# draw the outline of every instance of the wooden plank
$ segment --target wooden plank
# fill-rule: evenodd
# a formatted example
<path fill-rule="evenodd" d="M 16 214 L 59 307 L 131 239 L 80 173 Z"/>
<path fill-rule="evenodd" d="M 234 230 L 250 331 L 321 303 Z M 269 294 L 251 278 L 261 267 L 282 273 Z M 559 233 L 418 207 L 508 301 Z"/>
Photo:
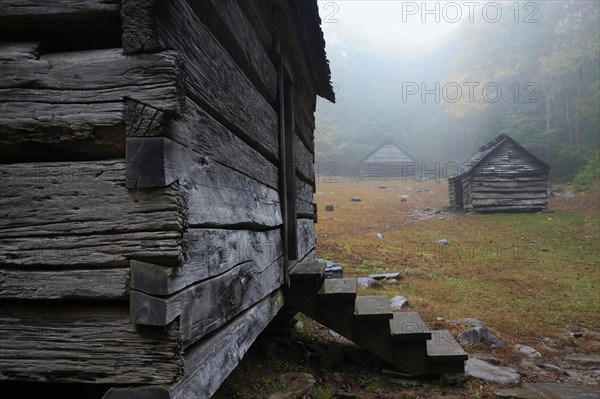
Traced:
<path fill-rule="evenodd" d="M 138 187 L 163 187 L 178 181 L 187 198 L 188 210 L 188 222 L 190 227 L 204 227 L 227 226 L 269 228 L 281 225 L 282 219 L 278 194 L 276 190 L 214 161 L 167 138 L 157 137 L 141 138 L 127 138 L 128 167 L 127 172 L 127 186 L 133 188 Z"/>
<path fill-rule="evenodd" d="M 176 267 L 163 266 L 145 262 L 131 261 L 131 288 L 150 295 L 170 295 L 188 286 L 231 270 L 235 266 L 252 260 L 257 264 L 270 264 L 283 255 L 280 229 L 271 230 L 262 232 L 243 230 L 205 229 L 190 229 L 183 234 L 183 245 L 186 249 L 184 261 Z"/>
<path fill-rule="evenodd" d="M 166 298 L 161 298 L 147 295 L 132 289 L 130 301 L 130 321 L 135 324 L 152 325 L 166 325 L 172 322 L 175 318 L 180 317 L 180 330 L 184 347 L 189 346 L 205 335 L 219 328 L 234 317 L 253 305 L 272 292 L 280 288 L 284 282 L 283 265 L 283 257 L 270 264 L 264 265 L 257 264 L 253 261 L 246 262 L 217 277 L 204 281 Z"/>
<path fill-rule="evenodd" d="M 128 266 L 130 258 L 176 262 L 181 256 L 181 233 L 184 225 L 185 201 L 177 183 L 164 189 L 129 191 L 124 186 L 125 164 L 121 159 L 116 161 L 1 165 L 0 170 L 0 207 L 12 211 L 1 215 L 0 246 L 0 261 L 7 265 L 29 267 L 36 266 L 69 267 L 79 265 L 94 268 Z"/>
<path fill-rule="evenodd" d="M 393 319 L 393 314 L 390 305 L 389 300 L 386 296 L 360 296 L 356 298 L 355 307 L 355 317 L 359 320 L 370 320 Z"/>
<path fill-rule="evenodd" d="M 309 153 L 314 154 L 314 125 L 309 124 L 306 120 L 306 117 L 302 116 L 300 113 L 296 113 L 295 116 L 296 118 L 295 123 L 296 133 L 309 152 Z"/>
<path fill-rule="evenodd" d="M 181 345 L 177 336 L 179 327 L 177 321 L 166 327 L 140 327 L 129 324 L 127 306 L 78 306 L 47 302 L 32 304 L 4 304 L 0 319 L 0 373 L 4 382 L 12 380 L 34 382 L 61 383 L 134 384 L 168 384 L 178 379 L 182 376 L 183 360 L 181 354 Z"/>
<path fill-rule="evenodd" d="M 296 205 L 297 217 L 300 218 L 314 219 L 315 215 L 313 204 L 313 187 L 300 179 L 296 178 Z"/>
<path fill-rule="evenodd" d="M 431 340 L 427 341 L 427 358 L 428 362 L 445 362 L 464 361 L 468 359 L 468 355 L 462 348 L 449 331 L 445 330 L 436 330 L 431 332 L 433 336 Z"/>
<path fill-rule="evenodd" d="M 236 0 L 206 0 L 202 2 L 195 2 L 190 4 L 204 24 L 209 27 L 221 44 L 229 53 L 270 104 L 274 104 L 277 88 L 277 73 L 265 49 L 262 45 L 253 27 L 246 17 Z"/>
<path fill-rule="evenodd" d="M 541 199 L 545 200 L 547 197 L 547 192 L 545 191 L 512 192 L 495 191 L 483 192 L 476 191 L 471 194 L 471 198 L 474 200 L 489 199 L 529 199 L 533 200 L 537 199 Z"/>
<path fill-rule="evenodd" d="M 38 59 L 33 59 L 20 57 L 14 60 L 4 60 L 0 65 L 0 94 L 4 102 L 36 102 L 50 104 L 81 104 L 115 102 L 122 102 L 124 97 L 148 104 L 163 111 L 177 114 L 180 110 L 183 102 L 179 68 L 179 57 L 174 51 L 165 51 L 160 53 L 125 56 L 120 48 L 45 54 Z M 15 118 L 28 116 L 24 115 L 10 115 Z"/>
<path fill-rule="evenodd" d="M 319 300 L 353 300 L 356 298 L 357 286 L 357 279 L 353 278 L 336 278 L 334 279 L 325 279 L 319 293 Z"/>
<path fill-rule="evenodd" d="M 483 206 L 539 206 L 544 206 L 547 202 L 546 198 L 540 199 L 513 199 L 509 198 L 507 199 L 473 199 L 472 203 L 474 207 Z"/>
<path fill-rule="evenodd" d="M 185 373 L 181 380 L 171 385 L 136 387 L 127 388 L 113 387 L 102 399 L 187 399 L 210 398 L 217 390 L 223 381 L 238 364 L 251 345 L 283 306 L 283 294 L 278 290 L 235 318 L 224 327 L 200 342 L 185 349 L 184 369 Z"/>
<path fill-rule="evenodd" d="M 263 48 L 267 51 L 271 50 L 273 47 L 273 36 L 271 31 L 267 26 L 271 25 L 264 12 L 265 8 L 263 3 L 244 0 L 236 0 L 244 13 L 248 21 L 251 25 L 259 40 Z"/>
<path fill-rule="evenodd" d="M 198 105 L 188 98 L 185 114 L 171 121 L 166 136 L 183 145 L 214 160 L 273 188 L 277 190 L 278 182 L 277 167 L 249 145 L 212 117 Z"/>
<path fill-rule="evenodd" d="M 390 327 L 391 337 L 393 341 L 415 341 L 431 339 L 432 335 L 431 332 L 426 331 L 427 327 L 420 317 L 419 313 L 413 312 L 395 312 L 393 315 L 393 319 L 390 320 Z"/>
<path fill-rule="evenodd" d="M 297 229 L 298 229 L 297 237 L 298 241 L 298 260 L 302 259 L 311 251 L 316 247 L 316 241 L 314 229 L 314 221 L 310 219 L 298 219 Z"/>
<path fill-rule="evenodd" d="M 294 134 L 294 155 L 296 166 L 297 173 L 299 177 L 313 185 L 315 181 L 314 172 L 314 156 L 307 149 L 299 138 Z"/>
<path fill-rule="evenodd" d="M 187 94 L 213 117 L 271 161 L 276 162 L 278 158 L 278 121 L 276 113 L 254 86 L 227 52 L 199 19 L 186 0 L 174 0 L 169 2 L 160 2 L 156 14 L 157 32 L 166 47 L 175 49 L 182 54 L 186 68 Z"/>
<path fill-rule="evenodd" d="M 91 299 L 112 300 L 127 299 L 129 295 L 129 268 L 118 268 L 114 269 L 74 269 L 50 270 L 6 269 L 0 269 L 0 299 L 33 299 L 38 300 L 61 299 Z"/>
<path fill-rule="evenodd" d="M 3 0 L 0 6 L 0 31 L 7 33 L 29 33 L 33 31 L 42 32 L 46 31 L 61 32 L 66 30 L 66 25 L 70 28 L 71 32 L 84 30 L 105 31 L 120 25 L 119 11 L 120 7 L 119 0 L 73 0 L 55 1 L 33 0 Z"/>

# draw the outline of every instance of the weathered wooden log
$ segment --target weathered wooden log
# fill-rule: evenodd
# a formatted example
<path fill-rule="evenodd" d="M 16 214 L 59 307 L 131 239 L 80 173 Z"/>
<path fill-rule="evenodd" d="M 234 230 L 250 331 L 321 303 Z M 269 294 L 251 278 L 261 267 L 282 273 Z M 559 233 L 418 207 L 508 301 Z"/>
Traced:
<path fill-rule="evenodd" d="M 219 41 L 267 100 L 270 104 L 274 104 L 277 90 L 277 73 L 266 50 L 262 45 L 256 33 L 240 7 L 236 0 L 206 0 L 201 2 L 195 2 L 189 3 L 197 15 Z"/>
<path fill-rule="evenodd" d="M 296 181 L 296 205 L 297 217 L 300 218 L 314 219 L 315 215 L 313 204 L 313 186 L 297 178 Z"/>
<path fill-rule="evenodd" d="M 150 295 L 170 295 L 191 285 L 226 272 L 240 264 L 252 261 L 260 265 L 270 264 L 282 256 L 283 252 L 280 229 L 265 231 L 234 230 L 216 229 L 190 229 L 183 234 L 183 245 L 185 249 L 185 258 L 181 265 L 174 267 L 164 266 L 136 261 L 131 261 L 131 288 Z"/>
<path fill-rule="evenodd" d="M 1 215 L 2 228 L 0 232 L 0 262 L 5 265 L 70 267 L 80 265 L 92 268 L 110 266 L 128 266 L 130 258 L 171 260 L 175 261 L 181 257 L 181 233 L 184 229 L 187 209 L 184 198 L 177 184 L 161 189 L 131 191 L 124 188 L 125 164 L 122 160 L 109 161 L 65 163 L 21 164 L 1 165 L 0 170 L 0 207 L 12 210 Z"/>
<path fill-rule="evenodd" d="M 314 224 L 313 220 L 307 219 L 299 219 L 297 223 L 298 229 L 297 237 L 298 241 L 298 258 L 299 260 L 303 259 L 306 255 L 316 247 L 316 243 L 314 229 Z"/>
<path fill-rule="evenodd" d="M 127 299 L 129 295 L 129 286 L 130 272 L 129 268 L 103 269 L 77 269 L 43 270 L 14 269 L 0 269 L 0 299 L 19 299 L 38 300 L 61 299 L 85 299 L 116 300 Z"/>
<path fill-rule="evenodd" d="M 503 198 L 501 199 L 498 198 L 494 199 L 473 199 L 472 203 L 474 207 L 483 206 L 545 206 L 547 202 L 546 198 L 540 199 L 523 199 Z"/>
<path fill-rule="evenodd" d="M 184 367 L 185 373 L 182 379 L 176 383 L 170 385 L 121 388 L 112 388 L 102 399 L 208 399 L 215 393 L 223 381 L 239 363 L 241 359 L 258 336 L 271 321 L 282 307 L 284 302 L 281 291 L 277 291 L 264 299 L 232 320 L 223 328 L 196 344 L 185 349 L 184 356 Z"/>
<path fill-rule="evenodd" d="M 278 176 L 277 167 L 258 152 L 207 113 L 195 103 L 188 99 L 185 114 L 171 121 L 166 136 L 210 158 L 239 172 L 247 175 L 275 189 L 278 189 Z"/>
<path fill-rule="evenodd" d="M 309 153 L 314 154 L 314 126 L 310 126 L 302 116 L 298 113 L 295 113 L 295 125 L 296 133 L 302 142 L 308 150 Z"/>
<path fill-rule="evenodd" d="M 490 199 L 547 199 L 547 193 L 544 189 L 544 191 L 523 190 L 524 191 L 495 191 L 481 192 L 477 190 L 470 195 L 473 200 Z"/>
<path fill-rule="evenodd" d="M 311 184 L 314 184 L 315 179 L 314 174 L 314 156 L 308 150 L 304 145 L 297 135 L 294 135 L 294 156 L 296 164 L 297 173 L 302 179 Z"/>
<path fill-rule="evenodd" d="M 174 49 L 182 54 L 186 68 L 186 86 L 188 95 L 213 117 L 271 161 L 276 162 L 278 155 L 277 128 L 277 115 L 273 109 L 227 52 L 197 16 L 187 0 L 161 1 L 155 14 L 157 34 L 166 47 Z"/>
<path fill-rule="evenodd" d="M 57 383 L 78 383 L 84 382 L 119 384 L 167 384 L 181 378 L 183 365 L 182 349 L 178 334 L 179 326 L 177 321 L 165 327 L 134 326 L 128 322 L 128 311 L 126 306 L 98 306 L 88 307 L 48 302 L 32 304 L 4 304 L 0 318 L 0 377 L 4 380 Z"/>
<path fill-rule="evenodd" d="M 121 16 L 123 33 L 122 38 L 123 51 L 128 54 L 159 51 L 164 48 L 159 38 L 155 28 L 155 17 L 158 0 L 121 0 Z"/>
<path fill-rule="evenodd" d="M 57 161 L 65 159 L 88 160 L 125 157 L 125 121 L 122 103 L 126 97 L 148 105 L 164 113 L 177 114 L 182 108 L 182 94 L 177 54 L 170 52 L 149 55 L 123 56 L 118 49 L 49 54 L 38 59 L 34 55 L 37 44 L 33 43 L 28 45 L 6 45 L 0 51 L 7 48 L 9 56 L 4 55 L 0 67 L 0 153 L 3 162 Z M 130 130 L 137 128 L 140 122 L 129 116 Z"/>
<path fill-rule="evenodd" d="M 230 226 L 253 227 L 278 227 L 282 222 L 278 193 L 274 189 L 216 162 L 169 139 L 160 137 L 127 138 L 127 186 L 131 188 L 152 187 L 163 187 L 178 181 L 185 193 L 189 207 L 189 227 Z"/>
<path fill-rule="evenodd" d="M 64 32 L 69 28 L 71 32 L 78 31 L 112 31 L 120 25 L 119 16 L 120 0 L 71 0 L 57 1 L 35 0 L 3 0 L 0 6 L 0 31 L 6 34 L 31 34 L 31 32 Z"/>
<path fill-rule="evenodd" d="M 184 347 L 189 346 L 207 334 L 222 326 L 238 314 L 251 307 L 272 292 L 280 288 L 283 283 L 283 260 L 281 258 L 271 264 L 261 265 L 251 261 L 242 264 L 221 275 L 189 287 L 180 292 L 165 298 L 156 297 L 132 290 L 130 300 L 130 321 L 135 324 L 163 326 L 168 324 L 178 317 L 180 321 L 180 330 Z"/>

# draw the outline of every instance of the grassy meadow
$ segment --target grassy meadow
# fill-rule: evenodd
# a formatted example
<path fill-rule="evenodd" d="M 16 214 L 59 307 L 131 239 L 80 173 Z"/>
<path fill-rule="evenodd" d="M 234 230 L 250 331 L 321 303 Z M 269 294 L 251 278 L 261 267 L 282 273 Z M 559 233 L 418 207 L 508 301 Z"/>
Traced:
<path fill-rule="evenodd" d="M 511 214 L 472 214 L 452 213 L 447 210 L 447 183 L 443 181 L 420 182 L 396 180 L 380 181 L 338 178 L 335 182 L 319 183 L 315 197 L 319 211 L 319 219 L 316 225 L 318 256 L 340 263 L 345 269 L 345 277 L 364 276 L 373 273 L 400 272 L 401 278 L 398 285 L 384 284 L 384 290 L 360 290 L 362 295 L 402 295 L 407 297 L 411 306 L 432 327 L 443 323 L 440 319 L 449 320 L 471 316 L 484 321 L 492 332 L 508 343 L 531 343 L 556 334 L 561 330 L 600 329 L 600 221 L 597 197 L 585 196 L 572 199 L 551 198 L 550 212 Z M 324 212 L 326 204 L 334 205 L 334 212 Z M 439 239 L 448 239 L 449 245 L 436 244 Z M 350 202 L 351 197 L 360 197 L 362 202 Z M 381 233 L 385 238 L 377 240 L 376 233 Z"/>

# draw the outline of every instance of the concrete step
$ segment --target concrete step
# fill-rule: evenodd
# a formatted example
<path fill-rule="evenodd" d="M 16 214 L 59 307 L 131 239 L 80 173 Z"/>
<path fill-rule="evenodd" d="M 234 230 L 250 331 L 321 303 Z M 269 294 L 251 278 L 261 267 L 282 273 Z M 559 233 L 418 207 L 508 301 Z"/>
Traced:
<path fill-rule="evenodd" d="M 384 320 L 393 318 L 393 313 L 391 309 L 388 297 L 384 296 L 360 296 L 356 298 L 355 307 L 355 320 Z"/>
<path fill-rule="evenodd" d="M 392 319 L 389 321 L 392 341 L 417 341 L 421 340 L 425 341 L 431 339 L 432 335 L 427 329 L 426 325 L 422 320 L 419 314 L 415 312 L 395 312 Z"/>
<path fill-rule="evenodd" d="M 353 278 L 336 278 L 334 279 L 325 279 L 319 293 L 319 300 L 323 301 L 332 300 L 340 301 L 355 300 L 357 289 L 357 279 Z"/>
<path fill-rule="evenodd" d="M 296 264 L 290 272 L 290 278 L 292 281 L 297 280 L 319 280 L 323 279 L 324 272 L 326 267 L 326 263 L 317 261 L 308 261 Z"/>
<path fill-rule="evenodd" d="M 465 365 L 465 361 L 468 360 L 468 354 L 462 348 L 449 331 L 443 330 L 432 331 L 432 339 L 427 342 L 427 374 L 434 375 L 443 374 L 464 373 Z"/>

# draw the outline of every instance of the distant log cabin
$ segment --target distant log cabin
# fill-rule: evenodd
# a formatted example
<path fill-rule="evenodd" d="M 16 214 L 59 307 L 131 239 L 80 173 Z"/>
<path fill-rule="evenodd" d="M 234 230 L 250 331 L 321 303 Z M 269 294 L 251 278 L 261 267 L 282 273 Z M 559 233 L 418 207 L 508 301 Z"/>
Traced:
<path fill-rule="evenodd" d="M 377 148 L 372 152 L 361 162 L 360 169 L 360 179 L 377 178 L 414 178 L 417 170 L 417 163 L 411 156 L 394 143 L 386 142 Z"/>
<path fill-rule="evenodd" d="M 1 0 L 0 29 L 4 42 L 0 49 L 0 202 L 2 207 L 0 241 L 0 389 L 5 397 L 156 398 L 207 398 L 212 395 L 284 304 L 283 292 L 288 272 L 297 262 L 315 259 L 314 114 L 317 96 L 334 101 L 316 0 L 83 0 L 41 1 Z"/>
<path fill-rule="evenodd" d="M 449 178 L 449 205 L 455 208 L 479 212 L 512 212 L 539 211 L 547 209 L 547 191 L 549 166 L 519 145 L 516 141 L 505 134 L 501 134 L 485 146 L 481 147 L 476 155 L 464 164 L 458 172 Z"/>

